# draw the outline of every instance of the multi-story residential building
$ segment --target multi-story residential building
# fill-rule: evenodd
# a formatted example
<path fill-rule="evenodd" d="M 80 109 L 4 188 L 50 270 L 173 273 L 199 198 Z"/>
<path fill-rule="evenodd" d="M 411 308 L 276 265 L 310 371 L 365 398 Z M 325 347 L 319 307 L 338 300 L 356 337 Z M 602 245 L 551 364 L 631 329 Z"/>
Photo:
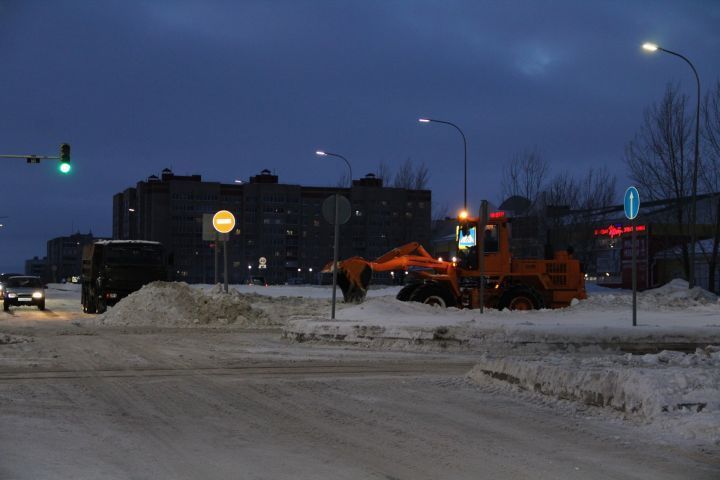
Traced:
<path fill-rule="evenodd" d="M 352 210 L 351 219 L 340 228 L 341 258 L 358 255 L 373 259 L 390 249 L 411 241 L 429 244 L 431 191 L 383 187 L 382 181 L 371 174 L 353 182 L 351 188 L 310 187 L 278 183 L 278 176 L 265 169 L 242 184 L 225 184 L 203 181 L 199 175 L 179 176 L 165 169 L 159 178 L 155 176 L 113 196 L 113 237 L 120 239 L 140 239 L 160 241 L 165 245 L 173 260 L 176 279 L 192 282 L 211 283 L 214 278 L 214 242 L 202 241 L 203 214 L 210 214 L 222 209 L 231 211 L 236 217 L 236 227 L 228 236 L 229 282 L 237 283 L 244 282 L 255 276 L 262 276 L 270 283 L 283 283 L 288 281 L 315 282 L 323 266 L 332 259 L 333 227 L 323 218 L 321 209 L 323 201 L 334 193 L 340 193 L 350 199 Z"/>
<path fill-rule="evenodd" d="M 60 282 L 65 279 L 68 280 L 74 276 L 79 276 L 81 272 L 82 249 L 84 245 L 90 244 L 99 239 L 94 237 L 92 233 L 82 234 L 78 232 L 73 235 L 53 238 L 47 242 L 47 266 L 48 270 L 47 274 L 49 281 L 55 283 Z"/>
<path fill-rule="evenodd" d="M 40 277 L 47 282 L 47 257 L 40 258 L 36 256 L 31 259 L 25 260 L 25 275 L 36 276 Z"/>

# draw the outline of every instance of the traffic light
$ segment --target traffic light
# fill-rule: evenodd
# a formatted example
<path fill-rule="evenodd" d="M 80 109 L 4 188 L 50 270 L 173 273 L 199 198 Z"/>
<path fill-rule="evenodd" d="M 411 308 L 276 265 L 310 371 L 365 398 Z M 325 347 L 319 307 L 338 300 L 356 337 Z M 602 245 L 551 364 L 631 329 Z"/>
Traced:
<path fill-rule="evenodd" d="M 59 171 L 64 174 L 68 174 L 71 170 L 70 159 L 70 144 L 64 143 L 60 145 L 60 162 Z"/>

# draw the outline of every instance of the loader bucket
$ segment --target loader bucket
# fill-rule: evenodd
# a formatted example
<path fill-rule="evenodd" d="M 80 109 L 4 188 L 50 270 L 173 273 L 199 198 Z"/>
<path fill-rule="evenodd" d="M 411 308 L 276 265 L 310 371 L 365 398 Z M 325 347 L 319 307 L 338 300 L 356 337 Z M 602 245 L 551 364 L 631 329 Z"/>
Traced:
<path fill-rule="evenodd" d="M 337 278 L 337 282 L 343 293 L 345 303 L 361 303 L 365 298 L 372 275 L 372 269 L 366 261 L 358 259 L 350 259 L 340 263 Z"/>

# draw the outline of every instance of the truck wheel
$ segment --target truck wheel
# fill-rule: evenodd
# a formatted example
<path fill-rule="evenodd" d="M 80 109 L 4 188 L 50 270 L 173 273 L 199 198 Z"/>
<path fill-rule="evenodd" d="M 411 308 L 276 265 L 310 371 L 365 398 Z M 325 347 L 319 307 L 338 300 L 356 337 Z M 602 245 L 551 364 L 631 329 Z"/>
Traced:
<path fill-rule="evenodd" d="M 515 287 L 509 290 L 502 295 L 498 304 L 500 310 L 504 309 L 515 310 L 528 310 L 539 309 L 544 306 L 541 298 L 532 288 L 521 286 L 519 287 Z"/>
<path fill-rule="evenodd" d="M 403 287 L 396 296 L 396 299 L 404 302 L 409 301 L 413 293 L 416 289 L 423 284 L 413 283 L 415 284 L 410 284 Z"/>
<path fill-rule="evenodd" d="M 38 304 L 37 306 L 40 311 L 46 310 L 45 309 L 45 301 L 43 301 L 39 303 Z"/>
<path fill-rule="evenodd" d="M 3 304 L 3 310 L 5 311 L 9 311 L 9 306 L 8 302 L 4 301 Z"/>
<path fill-rule="evenodd" d="M 107 310 L 107 306 L 105 300 L 101 297 L 97 297 L 96 309 L 98 313 L 102 314 L 103 313 Z"/>
<path fill-rule="evenodd" d="M 412 293 L 410 297 L 410 301 L 423 303 L 429 305 L 443 307 L 451 307 L 456 305 L 456 300 L 447 289 L 435 284 L 424 284 L 418 286 Z"/>
<path fill-rule="evenodd" d="M 89 288 L 85 293 L 83 297 L 83 312 L 90 314 L 95 314 L 97 310 L 95 296 L 94 292 Z"/>

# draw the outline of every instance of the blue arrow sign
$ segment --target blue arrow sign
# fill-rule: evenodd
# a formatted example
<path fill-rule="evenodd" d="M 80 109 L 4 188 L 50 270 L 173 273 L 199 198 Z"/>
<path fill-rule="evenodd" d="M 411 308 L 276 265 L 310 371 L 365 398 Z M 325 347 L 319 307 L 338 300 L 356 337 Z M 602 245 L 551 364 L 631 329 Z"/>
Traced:
<path fill-rule="evenodd" d="M 624 197 L 624 212 L 626 217 L 631 220 L 636 218 L 638 214 L 639 210 L 640 203 L 639 192 L 633 185 L 626 190 Z"/>

